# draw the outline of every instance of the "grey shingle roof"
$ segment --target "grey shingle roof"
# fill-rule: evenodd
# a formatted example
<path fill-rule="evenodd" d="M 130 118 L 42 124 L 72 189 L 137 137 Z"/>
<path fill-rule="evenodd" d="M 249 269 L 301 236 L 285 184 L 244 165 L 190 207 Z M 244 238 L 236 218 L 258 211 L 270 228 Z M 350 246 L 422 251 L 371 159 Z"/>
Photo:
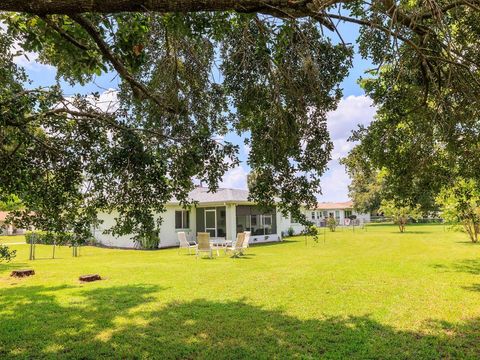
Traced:
<path fill-rule="evenodd" d="M 191 200 L 199 202 L 200 204 L 213 203 L 231 203 L 248 202 L 248 190 L 237 189 L 219 188 L 215 193 L 209 192 L 209 188 L 203 187 L 197 187 L 189 193 L 189 197 Z M 171 203 L 178 203 L 177 199 L 172 199 Z"/>

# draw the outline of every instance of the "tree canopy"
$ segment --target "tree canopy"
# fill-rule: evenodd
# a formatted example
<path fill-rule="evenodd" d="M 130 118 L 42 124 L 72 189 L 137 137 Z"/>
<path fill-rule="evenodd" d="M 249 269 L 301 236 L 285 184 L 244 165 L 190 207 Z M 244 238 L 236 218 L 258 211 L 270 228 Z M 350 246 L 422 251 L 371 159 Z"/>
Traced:
<path fill-rule="evenodd" d="M 340 84 L 352 66 L 353 46 L 343 42 L 338 22 L 350 22 L 360 26 L 359 52 L 378 66 L 366 88 L 380 108 L 379 127 L 405 121 L 409 124 L 395 127 L 394 140 L 371 131 L 368 139 L 394 154 L 399 137 L 410 139 L 409 156 L 419 151 L 444 151 L 437 143 L 438 136 L 448 136 L 448 146 L 455 146 L 459 134 L 475 137 L 472 102 L 478 101 L 479 25 L 478 1 L 323 1 L 251 0 L 227 1 L 37 0 L 1 1 L 0 64 L 0 181 L 2 194 L 17 194 L 25 204 L 24 219 L 43 229 L 85 231 L 94 222 L 98 210 L 118 211 L 117 224 L 112 230 L 116 234 L 134 233 L 144 236 L 160 225 L 153 214 L 164 210 L 164 204 L 173 197 L 188 206 L 187 195 L 195 178 L 205 182 L 214 191 L 225 171 L 238 163 L 237 146 L 221 139 L 229 132 L 247 135 L 247 143 L 251 148 L 248 163 L 257 176 L 250 197 L 262 205 L 271 205 L 276 197 L 281 200 L 281 210 L 306 222 L 299 212 L 300 205 L 313 205 L 321 189 L 319 180 L 326 168 L 332 148 L 326 125 L 326 114 L 335 108 L 342 95 Z M 30 82 L 25 71 L 14 63 L 14 55 L 36 52 L 41 62 L 56 67 L 58 78 L 74 84 L 87 84 L 100 74 L 113 73 L 119 76 L 118 104 L 105 110 L 97 105 L 98 94 L 66 96 L 59 85 L 43 89 Z M 417 111 L 423 115 L 414 121 Z"/>
<path fill-rule="evenodd" d="M 478 235 L 480 232 L 480 186 L 472 179 L 457 178 L 454 187 L 444 187 L 440 192 L 436 199 L 439 204 L 442 208 L 442 216 L 447 223 L 454 227 L 463 226 L 463 230 L 468 234 L 473 243 L 478 243 Z"/>

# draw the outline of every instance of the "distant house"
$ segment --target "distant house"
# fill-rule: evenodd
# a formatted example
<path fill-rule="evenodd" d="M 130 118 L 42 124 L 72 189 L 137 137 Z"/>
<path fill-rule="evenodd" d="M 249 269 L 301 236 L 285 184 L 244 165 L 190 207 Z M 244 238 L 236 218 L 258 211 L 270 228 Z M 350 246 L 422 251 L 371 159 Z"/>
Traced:
<path fill-rule="evenodd" d="M 190 192 L 189 198 L 198 204 L 190 209 L 183 209 L 175 198 L 166 205 L 166 212 L 160 214 L 163 220 L 159 235 L 160 241 L 159 247 L 170 247 L 178 245 L 177 232 L 184 231 L 191 240 L 195 240 L 197 232 L 209 232 L 211 237 L 217 237 L 226 238 L 230 240 L 235 239 L 238 232 L 251 231 L 250 243 L 257 243 L 277 241 L 282 240 L 282 234 L 286 234 L 291 227 L 296 235 L 305 229 L 302 225 L 293 221 L 290 217 L 285 217 L 275 208 L 267 213 L 260 210 L 255 204 L 248 200 L 248 190 L 220 188 L 214 193 L 209 192 L 206 187 L 198 187 Z M 116 237 L 110 234 L 103 234 L 104 230 L 113 226 L 118 215 L 114 213 L 100 213 L 98 218 L 104 222 L 92 231 L 96 240 L 104 245 L 109 246 L 131 248 L 135 246 L 132 236 L 126 236 Z M 342 221 L 349 210 L 353 213 L 351 206 L 327 209 L 326 216 L 333 211 L 334 216 L 338 215 Z M 307 216 L 312 216 L 310 210 L 303 210 Z M 315 220 L 319 210 L 315 209 Z"/>
<path fill-rule="evenodd" d="M 318 203 L 316 209 L 308 211 L 308 219 L 315 223 L 318 226 L 325 226 L 326 220 L 330 217 L 334 217 L 339 225 L 349 225 L 353 223 L 359 225 L 370 221 L 370 213 L 359 213 L 353 210 L 353 201 L 349 201 L 345 202 L 340 202 L 336 203 L 332 202 L 324 202 Z"/>
<path fill-rule="evenodd" d="M 15 235 L 24 234 L 26 230 L 22 229 L 19 229 L 14 226 L 10 224 L 6 224 L 6 219 L 9 213 L 10 212 L 4 211 L 0 211 L 0 235 Z"/>

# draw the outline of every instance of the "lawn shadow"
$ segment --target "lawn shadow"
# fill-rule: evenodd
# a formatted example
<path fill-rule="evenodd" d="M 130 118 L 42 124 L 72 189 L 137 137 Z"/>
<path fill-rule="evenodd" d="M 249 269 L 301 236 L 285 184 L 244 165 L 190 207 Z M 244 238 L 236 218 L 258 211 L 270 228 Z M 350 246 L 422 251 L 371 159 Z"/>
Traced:
<path fill-rule="evenodd" d="M 2 262 L 1 264 L 0 262 L 0 275 L 3 275 L 4 272 L 10 272 L 10 271 L 22 268 L 31 268 L 33 267 L 29 264 L 23 263 L 19 263 L 15 262 L 15 263 Z"/>
<path fill-rule="evenodd" d="M 480 246 L 480 243 L 479 242 L 475 243 L 469 240 L 465 241 L 456 241 L 455 243 L 463 244 L 471 246 Z"/>
<path fill-rule="evenodd" d="M 467 286 L 463 287 L 463 289 L 476 292 L 480 292 L 480 284 L 474 284 L 470 286 Z"/>
<path fill-rule="evenodd" d="M 407 234 L 431 234 L 434 232 L 428 231 L 422 231 L 416 230 L 412 231 L 407 228 L 405 231 L 406 232 L 401 233 L 399 230 L 395 231 L 392 231 L 388 233 L 395 234 L 400 234 L 398 235 Z"/>
<path fill-rule="evenodd" d="M 320 319 L 300 319 L 275 310 L 268 310 L 240 301 L 212 301 L 201 299 L 186 302 L 178 301 L 162 306 L 157 303 L 157 296 L 166 289 L 147 285 L 130 285 L 96 289 L 34 286 L 12 288 L 0 291 L 0 320 L 2 326 L 0 341 L 0 358 L 74 358 L 93 359 L 97 358 L 194 359 L 311 358 L 376 358 L 407 359 L 418 358 L 427 359 L 468 357 L 475 358 L 480 352 L 479 334 L 480 330 L 480 319 L 473 319 L 461 324 L 430 321 L 425 332 L 398 330 L 380 323 L 367 316 L 331 317 Z M 62 295 L 61 301 L 56 297 L 59 290 L 70 292 L 68 297 Z"/>
<path fill-rule="evenodd" d="M 464 259 L 466 260 L 459 261 L 448 265 L 444 264 L 436 264 L 430 265 L 436 269 L 442 270 L 442 272 L 460 272 L 467 273 L 475 275 L 480 275 L 480 259 Z"/>
<path fill-rule="evenodd" d="M 249 243 L 249 247 L 265 247 L 274 246 L 283 245 L 300 242 L 303 241 L 303 237 L 302 240 L 298 239 L 299 240 L 285 240 L 285 239 L 281 241 L 272 241 L 268 242 L 258 243 L 252 242 L 254 243 Z"/>
<path fill-rule="evenodd" d="M 253 254 L 246 254 L 248 255 L 234 256 L 229 256 L 230 259 L 237 260 L 249 260 L 254 258 L 251 256 L 256 256 Z"/>
<path fill-rule="evenodd" d="M 480 275 L 480 259 L 467 259 L 453 264 L 452 266 L 455 271 L 467 273 L 475 275 Z"/>

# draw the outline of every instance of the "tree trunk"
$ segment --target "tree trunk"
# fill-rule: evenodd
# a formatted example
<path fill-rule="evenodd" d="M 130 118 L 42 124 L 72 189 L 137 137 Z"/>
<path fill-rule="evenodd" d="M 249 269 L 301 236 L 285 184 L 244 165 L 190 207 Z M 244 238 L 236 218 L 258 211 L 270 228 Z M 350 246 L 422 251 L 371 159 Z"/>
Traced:
<path fill-rule="evenodd" d="M 35 274 L 35 271 L 32 269 L 24 269 L 22 270 L 16 270 L 12 271 L 11 275 L 9 276 L 16 277 L 25 277 L 30 276 Z"/>
<path fill-rule="evenodd" d="M 96 274 L 90 274 L 88 275 L 84 275 L 79 277 L 79 280 L 83 282 L 90 282 L 94 281 L 101 280 L 101 279 L 100 275 Z"/>
<path fill-rule="evenodd" d="M 468 235 L 472 243 L 477 243 L 478 241 L 478 226 L 473 223 L 475 222 L 471 219 L 465 219 L 463 222 L 463 224 L 464 228 Z"/>

